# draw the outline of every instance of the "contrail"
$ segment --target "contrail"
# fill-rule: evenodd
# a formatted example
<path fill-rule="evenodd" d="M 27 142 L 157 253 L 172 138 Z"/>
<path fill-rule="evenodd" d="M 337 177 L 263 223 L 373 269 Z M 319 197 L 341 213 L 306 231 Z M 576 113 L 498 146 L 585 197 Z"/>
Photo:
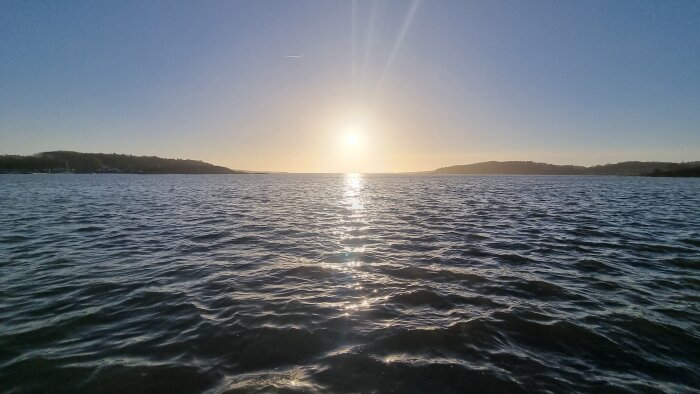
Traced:
<path fill-rule="evenodd" d="M 283 58 L 301 58 L 304 56 L 300 55 L 287 55 L 283 56 Z"/>
<path fill-rule="evenodd" d="M 414 18 L 415 14 L 420 3 L 420 0 L 414 0 L 410 6 L 404 18 L 402 26 L 396 41 L 382 73 L 376 85 L 376 90 L 379 90 L 385 79 L 387 74 L 393 63 L 400 47 L 405 38 Z"/>

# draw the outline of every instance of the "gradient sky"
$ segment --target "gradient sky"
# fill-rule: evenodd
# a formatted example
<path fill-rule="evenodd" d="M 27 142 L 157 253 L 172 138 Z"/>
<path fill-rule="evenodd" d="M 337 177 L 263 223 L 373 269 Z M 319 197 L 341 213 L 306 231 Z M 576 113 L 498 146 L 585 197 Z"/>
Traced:
<path fill-rule="evenodd" d="M 200 159 L 232 168 L 308 172 L 375 172 L 427 170 L 442 166 L 490 160 L 531 160 L 565 164 L 598 164 L 628 160 L 700 161 L 700 1 L 391 1 L 353 0 L 283 1 L 5 1 L 0 2 L 0 153 L 25 154 L 58 149 Z M 351 133 L 357 144 L 345 141 Z"/>

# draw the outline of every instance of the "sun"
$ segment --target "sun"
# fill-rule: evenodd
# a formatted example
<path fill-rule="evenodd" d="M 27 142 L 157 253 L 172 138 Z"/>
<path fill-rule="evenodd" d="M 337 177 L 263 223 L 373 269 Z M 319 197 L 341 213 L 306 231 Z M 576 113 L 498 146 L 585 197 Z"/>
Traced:
<path fill-rule="evenodd" d="M 345 136 L 345 144 L 350 147 L 353 147 L 358 145 L 360 141 L 358 133 L 353 131 L 349 131 Z"/>
<path fill-rule="evenodd" d="M 355 112 L 338 118 L 336 125 L 335 132 L 337 146 L 343 151 L 354 156 L 364 151 L 370 147 L 371 143 L 371 132 L 373 129 L 370 119 L 365 113 Z"/>

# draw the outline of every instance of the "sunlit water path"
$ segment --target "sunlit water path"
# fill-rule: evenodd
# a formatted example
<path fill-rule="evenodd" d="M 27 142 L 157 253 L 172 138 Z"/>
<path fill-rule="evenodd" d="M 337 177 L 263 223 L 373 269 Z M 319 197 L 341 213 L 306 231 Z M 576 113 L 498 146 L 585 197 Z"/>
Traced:
<path fill-rule="evenodd" d="M 700 189 L 698 179 L 662 179 L 635 177 L 558 177 L 347 175 L 140 176 L 120 175 L 1 175 L 0 185 L 0 391 L 173 392 L 230 391 L 437 392 L 602 391 L 690 391 L 700 387 Z"/>

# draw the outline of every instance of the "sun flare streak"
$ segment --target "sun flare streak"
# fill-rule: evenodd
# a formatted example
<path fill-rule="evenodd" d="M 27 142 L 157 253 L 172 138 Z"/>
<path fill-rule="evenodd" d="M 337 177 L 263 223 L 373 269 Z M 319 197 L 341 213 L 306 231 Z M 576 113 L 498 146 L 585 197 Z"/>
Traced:
<path fill-rule="evenodd" d="M 376 88 L 378 90 L 380 89 L 388 72 L 392 65 L 404 40 L 415 16 L 417 9 L 420 3 L 420 0 L 414 0 L 411 4 L 404 18 L 401 29 L 398 35 L 383 71 L 377 83 Z"/>

